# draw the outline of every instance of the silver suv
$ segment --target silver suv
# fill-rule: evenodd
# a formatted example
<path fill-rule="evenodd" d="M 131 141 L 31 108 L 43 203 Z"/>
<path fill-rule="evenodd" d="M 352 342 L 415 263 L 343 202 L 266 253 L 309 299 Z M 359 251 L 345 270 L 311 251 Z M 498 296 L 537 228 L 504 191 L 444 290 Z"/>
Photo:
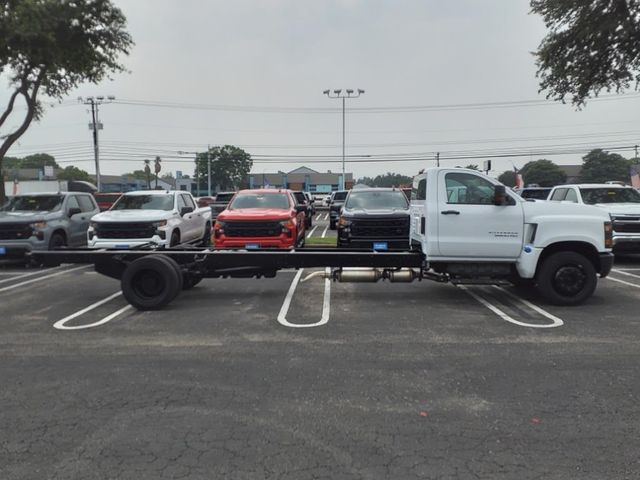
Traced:
<path fill-rule="evenodd" d="M 88 228 L 91 217 L 99 213 L 99 208 L 92 195 L 87 193 L 73 192 L 63 192 L 61 193 L 43 193 L 25 194 L 12 197 L 7 202 L 0 210 L 0 258 L 13 257 L 20 257 L 33 250 L 47 250 L 65 246 L 81 246 L 86 245 Z"/>

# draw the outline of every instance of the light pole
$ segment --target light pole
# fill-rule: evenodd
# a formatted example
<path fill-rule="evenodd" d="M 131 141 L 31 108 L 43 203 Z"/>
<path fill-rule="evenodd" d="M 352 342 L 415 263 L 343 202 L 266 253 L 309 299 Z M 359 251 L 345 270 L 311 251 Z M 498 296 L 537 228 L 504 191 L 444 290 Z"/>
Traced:
<path fill-rule="evenodd" d="M 336 89 L 332 91 L 328 89 L 323 91 L 326 96 L 333 99 L 342 99 L 342 185 L 339 186 L 339 189 L 344 190 L 346 181 L 345 164 L 345 117 L 346 99 L 351 98 L 357 98 L 364 94 L 366 90 L 360 89 L 355 90 L 351 89 L 346 89 L 344 94 L 341 89 Z"/>
<path fill-rule="evenodd" d="M 101 178 L 99 164 L 99 138 L 98 131 L 103 129 L 103 124 L 99 120 L 99 105 L 106 103 L 110 103 L 115 100 L 115 96 L 109 96 L 105 98 L 104 96 L 97 96 L 95 97 L 92 96 L 84 98 L 79 96 L 78 101 L 91 106 L 92 122 L 89 126 L 89 129 L 93 131 L 94 156 L 96 172 L 96 184 L 98 191 L 101 191 Z"/>

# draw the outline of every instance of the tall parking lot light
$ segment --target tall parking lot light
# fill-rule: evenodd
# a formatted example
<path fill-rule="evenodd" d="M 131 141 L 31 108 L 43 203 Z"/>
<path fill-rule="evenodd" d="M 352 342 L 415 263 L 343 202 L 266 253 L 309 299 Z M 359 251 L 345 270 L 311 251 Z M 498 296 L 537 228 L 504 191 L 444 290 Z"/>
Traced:
<path fill-rule="evenodd" d="M 339 189 L 344 190 L 346 181 L 345 164 L 345 113 L 346 99 L 351 98 L 357 98 L 364 94 L 366 90 L 360 89 L 355 90 L 351 89 L 346 89 L 344 94 L 341 89 L 335 89 L 332 91 L 329 89 L 322 91 L 326 96 L 333 99 L 342 99 L 342 179 L 341 181 L 342 185 L 339 185 Z"/>

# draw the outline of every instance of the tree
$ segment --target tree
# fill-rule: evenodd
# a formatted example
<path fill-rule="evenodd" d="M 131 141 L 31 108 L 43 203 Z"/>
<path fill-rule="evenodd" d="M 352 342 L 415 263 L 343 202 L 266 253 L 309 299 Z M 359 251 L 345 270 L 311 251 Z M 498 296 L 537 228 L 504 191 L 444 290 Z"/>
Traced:
<path fill-rule="evenodd" d="M 563 101 L 571 95 L 573 104 L 581 106 L 590 95 L 597 96 L 602 90 L 619 92 L 629 87 L 633 81 L 637 89 L 640 78 L 640 2 L 626 0 L 531 0 L 532 12 L 541 15 L 549 32 L 543 39 L 535 53 L 541 92 L 546 89 L 548 98 Z"/>
<path fill-rule="evenodd" d="M 17 127 L 0 135 L 0 173 L 3 169 L 3 159 L 11 147 L 26 131 L 32 122 L 40 118 L 43 110 L 39 95 L 45 95 L 54 99 L 60 99 L 84 82 L 98 83 L 112 72 L 122 72 L 124 68 L 118 61 L 119 54 L 128 54 L 133 42 L 129 34 L 125 31 L 126 19 L 120 9 L 114 6 L 110 0 L 80 1 L 58 0 L 4 0 L 0 8 L 0 74 L 7 74 L 11 91 L 7 107 L 0 114 L 0 129 L 4 126 L 12 115 L 16 102 L 25 104 L 26 110 L 17 109 Z M 0 181 L 0 204 L 5 198 L 4 183 Z"/>
<path fill-rule="evenodd" d="M 23 158 L 20 163 L 20 168 L 41 169 L 45 166 L 51 166 L 55 168 L 61 168 L 56 162 L 54 157 L 48 154 L 41 153 L 39 154 L 34 154 Z"/>
<path fill-rule="evenodd" d="M 130 177 L 137 180 L 147 180 L 147 173 L 143 170 L 135 170 L 132 172 L 126 173 L 121 176 L 126 177 Z"/>
<path fill-rule="evenodd" d="M 476 164 L 470 164 L 464 167 L 464 168 L 478 171 L 480 170 L 478 165 Z"/>
<path fill-rule="evenodd" d="M 551 187 L 566 182 L 566 174 L 554 163 L 545 159 L 539 159 L 541 160 L 531 161 L 524 165 L 520 172 L 522 174 L 525 185 L 532 184 L 537 184 L 543 187 Z"/>
<path fill-rule="evenodd" d="M 412 177 L 400 174 L 388 172 L 383 175 L 379 175 L 373 178 L 369 177 L 362 177 L 355 182 L 367 185 L 371 187 L 399 187 L 400 185 L 411 184 L 413 180 Z"/>
<path fill-rule="evenodd" d="M 208 152 L 197 153 L 195 162 L 196 167 L 194 175 L 204 179 L 206 184 L 208 177 L 208 155 L 211 155 L 211 170 L 212 186 L 218 184 L 222 190 L 234 190 L 239 188 L 245 178 L 251 170 L 253 163 L 250 154 L 238 147 L 230 145 L 226 145 L 222 147 L 211 147 Z"/>
<path fill-rule="evenodd" d="M 601 149 L 595 149 L 583 157 L 583 167 L 581 173 L 581 180 L 586 183 L 603 183 L 607 181 L 620 181 L 629 182 L 631 161 L 618 154 L 606 152 Z"/>
<path fill-rule="evenodd" d="M 164 180 L 174 180 L 175 178 L 172 172 L 166 172 L 168 173 L 164 173 L 160 178 Z"/>
<path fill-rule="evenodd" d="M 85 171 L 74 166 L 67 166 L 66 168 L 57 174 L 57 179 L 61 180 L 74 181 L 84 181 L 91 182 L 92 180 L 88 172 Z"/>
<path fill-rule="evenodd" d="M 515 187 L 516 183 L 516 175 L 515 171 L 511 170 L 508 170 L 504 172 L 499 176 L 498 177 L 498 181 L 505 185 L 506 186 L 511 187 Z"/>

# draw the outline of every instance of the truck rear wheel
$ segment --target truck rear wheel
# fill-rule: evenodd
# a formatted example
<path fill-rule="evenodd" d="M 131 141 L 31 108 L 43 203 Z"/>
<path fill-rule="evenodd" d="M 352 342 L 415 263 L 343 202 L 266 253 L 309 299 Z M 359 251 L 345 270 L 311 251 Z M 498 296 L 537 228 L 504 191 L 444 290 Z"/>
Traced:
<path fill-rule="evenodd" d="M 150 255 L 135 260 L 125 269 L 121 281 L 121 288 L 124 296 L 128 302 L 138 310 L 152 310 L 162 308 L 174 299 L 182 287 L 182 278 L 174 261 L 159 255 Z"/>
<path fill-rule="evenodd" d="M 581 303 L 593 294 L 597 284 L 597 272 L 591 261 L 580 253 L 565 251 L 555 253 L 544 259 L 536 276 L 536 282 L 539 291 L 546 300 L 553 304 L 560 305 L 576 305 Z"/>

